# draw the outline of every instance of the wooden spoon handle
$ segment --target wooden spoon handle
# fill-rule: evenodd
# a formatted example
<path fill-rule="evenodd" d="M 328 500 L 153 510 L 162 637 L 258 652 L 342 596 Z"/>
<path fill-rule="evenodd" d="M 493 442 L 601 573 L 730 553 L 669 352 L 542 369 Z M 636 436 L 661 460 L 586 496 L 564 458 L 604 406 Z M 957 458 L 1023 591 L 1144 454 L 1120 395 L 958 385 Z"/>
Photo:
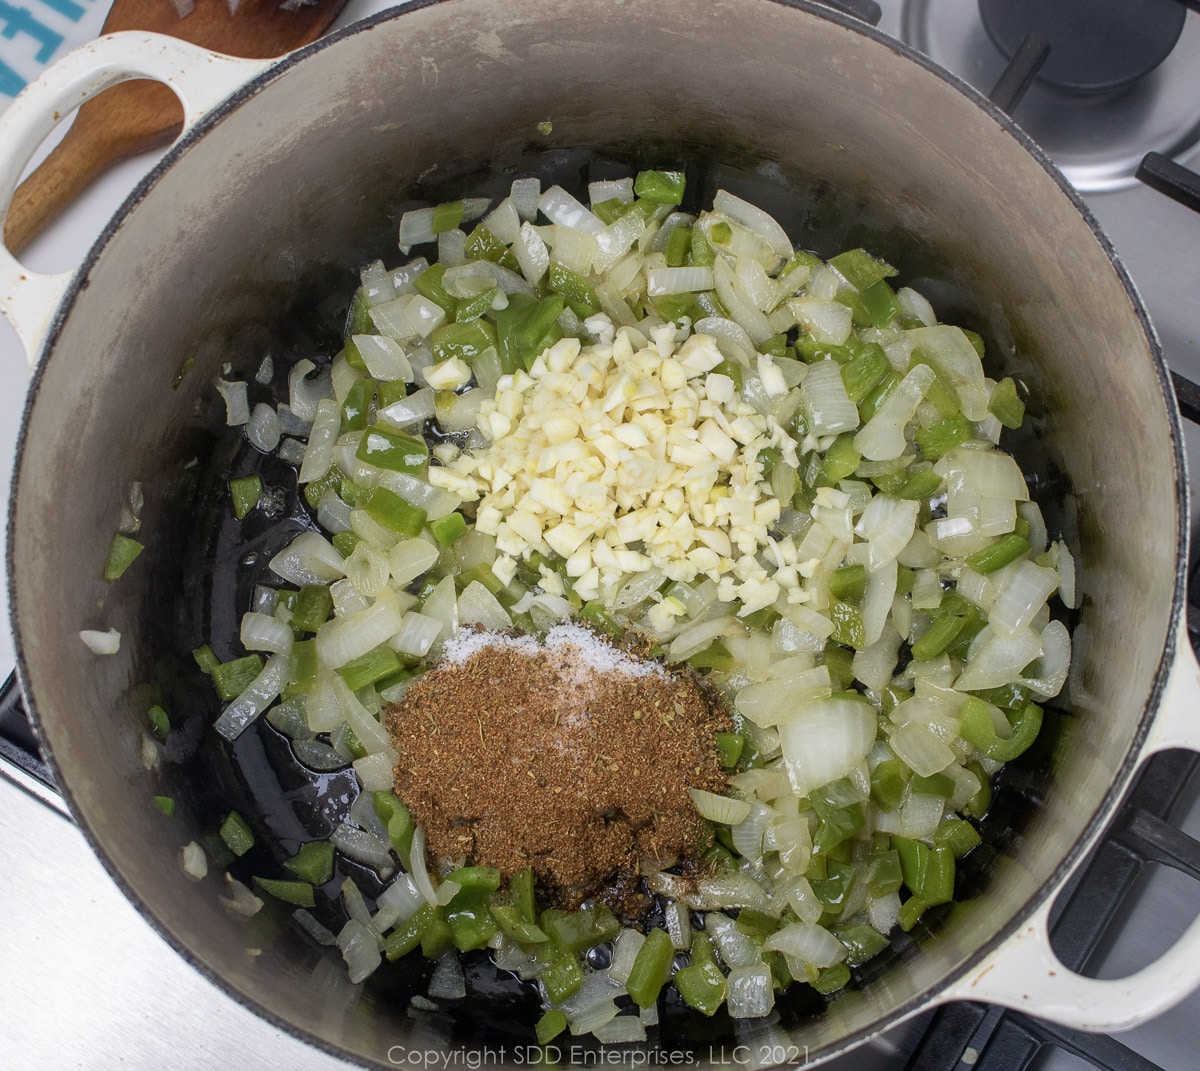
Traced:
<path fill-rule="evenodd" d="M 4 237 L 8 250 L 17 255 L 99 175 L 116 163 L 138 153 L 165 146 L 178 134 L 183 122 L 183 110 L 173 92 L 161 83 L 140 80 L 122 83 L 81 106 L 66 136 L 15 192 L 7 216 Z"/>

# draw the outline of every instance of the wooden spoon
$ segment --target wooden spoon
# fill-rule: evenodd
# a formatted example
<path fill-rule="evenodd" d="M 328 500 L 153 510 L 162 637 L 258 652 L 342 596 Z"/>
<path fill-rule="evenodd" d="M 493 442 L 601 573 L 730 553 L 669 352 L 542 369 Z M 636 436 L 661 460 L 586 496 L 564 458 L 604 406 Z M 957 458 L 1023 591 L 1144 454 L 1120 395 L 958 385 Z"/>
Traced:
<path fill-rule="evenodd" d="M 177 97 L 167 85 L 146 79 L 118 84 L 80 107 L 67 134 L 30 176 L 17 189 L 8 212 L 4 236 L 9 251 L 18 253 L 99 175 L 114 164 L 133 155 L 169 144 L 182 129 L 183 111 Z M 195 9 L 181 19 L 171 0 L 115 0 L 103 27 L 103 33 L 131 30 L 150 31 L 169 35 L 226 54 L 243 58 L 272 58 L 318 39 L 342 10 L 348 0 L 315 0 L 289 11 L 280 7 L 281 0 L 241 0 L 232 16 L 226 0 L 195 0 Z"/>

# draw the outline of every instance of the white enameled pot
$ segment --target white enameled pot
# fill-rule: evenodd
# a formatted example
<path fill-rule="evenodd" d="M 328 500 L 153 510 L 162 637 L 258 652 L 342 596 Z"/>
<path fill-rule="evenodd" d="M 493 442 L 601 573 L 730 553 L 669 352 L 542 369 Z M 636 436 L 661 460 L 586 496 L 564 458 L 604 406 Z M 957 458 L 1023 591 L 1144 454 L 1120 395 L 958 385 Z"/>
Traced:
<path fill-rule="evenodd" d="M 48 70 L 0 116 L 0 202 L 9 200 L 24 164 L 59 116 L 113 82 L 140 76 L 166 81 L 184 101 L 188 124 L 174 148 L 124 205 L 76 272 L 39 276 L 0 251 L 0 307 L 19 332 L 34 370 L 13 489 L 8 550 L 20 679 L 35 725 L 76 819 L 122 888 L 180 953 L 263 1016 L 319 1046 L 373 1066 L 411 1045 L 485 1044 L 490 1038 L 409 1018 L 405 1007 L 320 967 L 322 953 L 287 930 L 249 957 L 243 925 L 218 904 L 219 874 L 193 885 L 178 868 L 178 851 L 199 829 L 159 822 L 147 798 L 170 784 L 170 766 L 148 774 L 140 760 L 141 688 L 171 635 L 168 605 L 178 582 L 187 519 L 172 514 L 162 492 L 179 464 L 205 448 L 204 400 L 213 376 L 293 305 L 297 290 L 334 265 L 355 269 L 371 254 L 395 257 L 392 209 L 406 200 L 474 189 L 501 190 L 524 168 L 571 183 L 612 161 L 663 165 L 683 160 L 702 181 L 724 181 L 772 209 L 802 245 L 874 238 L 943 305 L 961 306 L 990 335 L 997 364 L 1025 375 L 1046 405 L 1027 450 L 1035 470 L 1058 473 L 1063 494 L 1043 506 L 1076 553 L 1082 595 L 1068 703 L 1040 772 L 1042 796 L 1000 841 L 983 890 L 819 1014 L 781 1021 L 789 1043 L 817 1063 L 934 1004 L 961 999 L 990 1001 L 1088 1030 L 1119 1030 L 1152 1018 L 1200 984 L 1200 921 L 1163 957 L 1130 978 L 1097 982 L 1071 973 L 1054 958 L 1046 928 L 1054 898 L 1104 828 L 1146 757 L 1170 747 L 1200 748 L 1200 677 L 1183 618 L 1188 506 L 1177 411 L 1153 331 L 1126 275 L 1086 209 L 1042 154 L 1006 118 L 966 86 L 884 36 L 801 0 L 435 0 L 408 4 L 273 63 L 230 59 L 149 34 L 102 37 Z M 135 479 L 147 488 L 148 566 L 107 587 L 100 572 L 124 489 Z M 120 653 L 96 659 L 79 645 L 79 628 L 119 628 Z M 176 371 L 189 355 L 196 367 L 176 388 Z"/>

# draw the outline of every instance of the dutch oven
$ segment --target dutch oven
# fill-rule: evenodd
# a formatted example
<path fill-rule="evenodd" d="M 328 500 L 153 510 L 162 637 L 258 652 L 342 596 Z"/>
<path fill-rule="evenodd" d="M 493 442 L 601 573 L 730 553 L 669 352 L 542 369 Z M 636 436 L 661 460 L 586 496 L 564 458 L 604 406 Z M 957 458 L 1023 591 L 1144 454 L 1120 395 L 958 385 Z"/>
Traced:
<path fill-rule="evenodd" d="M 76 272 L 42 277 L 0 253 L 0 301 L 35 366 L 20 439 L 7 537 L 10 594 L 22 692 L 54 774 L 81 828 L 122 889 L 181 955 L 265 1018 L 321 1047 L 371 1065 L 405 1060 L 408 1049 L 486 1043 L 481 1033 L 409 1018 L 405 1002 L 350 983 L 303 936 L 286 929 L 249 957 L 244 926 L 218 904 L 219 873 L 196 885 L 179 868 L 180 845 L 204 832 L 187 807 L 166 823 L 148 802 L 154 792 L 188 796 L 169 762 L 148 773 L 140 755 L 146 684 L 170 646 L 190 522 L 167 492 L 184 464 L 206 450 L 212 381 L 228 360 L 245 373 L 296 312 L 297 294 L 339 267 L 345 279 L 373 255 L 394 259 L 396 207 L 471 191 L 501 191 L 521 172 L 576 186 L 607 168 L 683 164 L 708 195 L 720 182 L 774 212 L 797 242 L 828 255 L 851 241 L 882 252 L 950 318 L 981 330 L 992 344 L 992 375 L 1020 374 L 1044 404 L 1018 454 L 1044 490 L 1042 508 L 1075 553 L 1081 594 L 1066 710 L 1057 716 L 1028 801 L 998 835 L 982 887 L 821 1011 L 780 1021 L 791 1051 L 826 1059 L 941 1001 L 987 1000 L 1085 1029 L 1122 1029 L 1159 1013 L 1200 983 L 1200 922 L 1152 966 L 1124 980 L 1085 980 L 1057 963 L 1046 936 L 1049 908 L 1152 752 L 1200 745 L 1200 676 L 1183 628 L 1187 490 L 1176 403 L 1153 330 L 1127 276 L 1089 212 L 1035 145 L 979 94 L 891 39 L 802 0 L 424 0 L 381 15 L 272 63 L 226 59 L 152 34 L 105 37 L 64 59 L 16 100 L 0 121 L 0 200 L 8 202 L 24 164 L 58 117 L 109 84 L 136 76 L 167 81 L 186 103 L 186 133 L 121 208 Z M 145 564 L 111 586 L 101 580 L 107 544 L 132 481 L 145 486 Z M 118 654 L 98 658 L 81 646 L 79 629 L 112 627 L 123 635 Z M 749 1053 L 767 1064 L 789 1053 Z"/>

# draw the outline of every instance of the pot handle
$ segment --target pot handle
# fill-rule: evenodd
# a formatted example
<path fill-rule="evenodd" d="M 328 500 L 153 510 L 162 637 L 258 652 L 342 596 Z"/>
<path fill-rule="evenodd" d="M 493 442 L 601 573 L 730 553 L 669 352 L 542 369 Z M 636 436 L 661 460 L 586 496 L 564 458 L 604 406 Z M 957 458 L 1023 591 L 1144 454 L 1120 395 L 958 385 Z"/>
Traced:
<path fill-rule="evenodd" d="M 1123 978 L 1107 980 L 1084 978 L 1065 967 L 1050 947 L 1049 918 L 1055 897 L 1049 897 L 1025 924 L 969 974 L 943 994 L 946 1000 L 983 1001 L 1022 1011 L 1034 1017 L 1082 1030 L 1108 1032 L 1130 1029 L 1160 1015 L 1200 987 L 1200 917 L 1195 919 L 1174 945 L 1148 966 Z M 1200 668 L 1192 651 L 1185 624 L 1179 625 L 1174 657 L 1155 723 L 1140 755 L 1142 761 L 1160 751 L 1180 748 L 1200 752 Z"/>
<path fill-rule="evenodd" d="M 182 102 L 185 114 L 184 132 L 192 128 L 211 109 L 273 62 L 228 57 L 165 35 L 133 31 L 105 35 L 78 48 L 47 68 L 14 99 L 0 117 L 0 235 L 12 197 L 24 170 L 40 144 L 64 116 L 104 90 L 125 80 L 144 78 L 158 80 L 170 86 Z M 46 275 L 25 269 L 4 246 L 0 236 L 0 312 L 12 323 L 25 349 L 31 367 L 35 364 L 61 299 L 75 271 Z"/>

